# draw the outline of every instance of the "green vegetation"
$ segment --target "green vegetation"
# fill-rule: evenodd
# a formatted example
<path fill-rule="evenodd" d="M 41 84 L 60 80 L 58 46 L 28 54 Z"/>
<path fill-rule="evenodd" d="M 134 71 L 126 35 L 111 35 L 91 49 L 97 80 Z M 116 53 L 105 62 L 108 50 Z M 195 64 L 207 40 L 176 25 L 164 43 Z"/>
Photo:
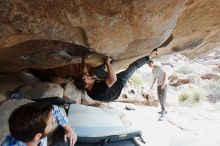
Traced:
<path fill-rule="evenodd" d="M 196 91 L 188 92 L 184 92 L 180 93 L 179 98 L 179 102 L 184 103 L 198 103 L 202 101 L 203 100 L 205 96 L 201 90 L 194 90 Z"/>
<path fill-rule="evenodd" d="M 193 102 L 199 103 L 200 102 L 204 99 L 204 94 L 202 92 L 198 91 L 194 91 L 192 95 L 192 98 Z"/>
<path fill-rule="evenodd" d="M 179 73 L 184 74 L 189 74 L 193 72 L 194 70 L 188 66 L 187 65 L 183 65 L 185 66 L 181 66 L 178 70 L 175 70 Z"/>
<path fill-rule="evenodd" d="M 206 85 L 208 86 L 206 87 L 209 94 L 210 94 L 215 98 L 218 100 L 220 100 L 220 80 L 218 80 L 214 81 L 208 82 L 210 83 Z"/>
<path fill-rule="evenodd" d="M 184 92 L 180 93 L 178 100 L 179 98 L 179 102 L 184 102 L 188 101 L 190 96 L 188 92 Z"/>
<path fill-rule="evenodd" d="M 141 75 L 135 74 L 130 78 L 135 84 L 140 85 L 144 82 L 143 81 L 140 76 Z"/>

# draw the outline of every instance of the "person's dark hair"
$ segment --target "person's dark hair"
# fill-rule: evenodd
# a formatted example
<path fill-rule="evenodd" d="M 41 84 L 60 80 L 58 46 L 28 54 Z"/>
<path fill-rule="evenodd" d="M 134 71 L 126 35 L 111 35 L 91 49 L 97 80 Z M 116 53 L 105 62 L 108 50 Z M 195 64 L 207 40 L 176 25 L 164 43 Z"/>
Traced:
<path fill-rule="evenodd" d="M 30 142 L 38 132 L 44 134 L 45 129 L 47 125 L 47 122 L 50 116 L 50 114 L 53 108 L 51 104 L 46 103 L 32 102 L 33 103 L 28 103 L 17 108 L 12 112 L 10 116 L 8 121 L 9 125 L 9 129 L 11 134 L 14 138 L 23 142 Z"/>
<path fill-rule="evenodd" d="M 81 90 L 85 90 L 86 83 L 85 82 L 83 79 L 84 74 L 80 74 L 76 79 L 75 77 L 74 83 L 77 88 L 77 89 Z"/>

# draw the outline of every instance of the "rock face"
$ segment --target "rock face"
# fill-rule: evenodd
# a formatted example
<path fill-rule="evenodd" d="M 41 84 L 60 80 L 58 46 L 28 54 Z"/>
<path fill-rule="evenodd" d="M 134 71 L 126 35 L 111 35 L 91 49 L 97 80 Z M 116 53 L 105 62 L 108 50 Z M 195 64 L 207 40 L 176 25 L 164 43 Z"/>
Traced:
<path fill-rule="evenodd" d="M 21 0 L 4 0 L 0 2 L 0 72 L 5 73 L 10 73 L 19 71 L 27 68 L 40 69 L 44 69 L 61 67 L 69 64 L 77 66 L 80 61 L 80 56 L 85 55 L 90 55 L 87 61 L 88 67 L 103 62 L 103 55 L 113 56 L 118 58 L 116 65 L 119 69 L 124 62 L 129 63 L 135 58 L 142 55 L 147 54 L 153 49 L 160 46 L 172 35 L 172 39 L 168 41 L 166 46 L 160 49 L 159 56 L 176 52 L 181 52 L 191 57 L 195 57 L 219 46 L 220 42 L 220 0 L 171 0 L 167 1 L 163 0 L 154 1 L 132 0 L 59 0 L 54 1 L 48 0 L 27 1 Z"/>
<path fill-rule="evenodd" d="M 74 101 L 78 104 L 82 103 L 81 102 L 81 100 L 82 92 L 78 90 L 72 82 L 69 82 L 65 85 L 64 90 L 63 97 L 66 98 L 70 99 Z"/>
<path fill-rule="evenodd" d="M 25 96 L 22 98 L 33 99 L 41 98 L 54 97 L 61 97 L 61 98 L 63 97 L 63 93 L 64 91 L 62 87 L 60 85 L 51 83 L 43 82 L 39 83 L 27 84 L 19 89 L 19 92 L 23 94 Z"/>

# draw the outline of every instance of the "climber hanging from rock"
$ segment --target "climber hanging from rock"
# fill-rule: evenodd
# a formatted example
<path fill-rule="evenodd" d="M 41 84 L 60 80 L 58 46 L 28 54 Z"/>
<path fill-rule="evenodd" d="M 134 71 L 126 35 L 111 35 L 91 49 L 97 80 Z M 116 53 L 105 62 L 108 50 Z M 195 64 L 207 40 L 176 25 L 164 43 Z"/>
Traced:
<path fill-rule="evenodd" d="M 128 80 L 138 68 L 142 67 L 143 65 L 148 63 L 151 59 L 157 55 L 157 49 L 154 49 L 150 54 L 149 56 L 146 56 L 137 60 L 130 64 L 128 68 L 125 70 L 117 74 L 115 73 L 113 68 L 111 64 L 112 58 L 110 57 L 106 57 L 106 59 L 105 64 L 103 64 L 99 66 L 92 69 L 91 68 L 91 72 L 97 76 L 97 77 L 102 80 L 98 80 L 93 76 L 89 75 L 87 71 L 85 70 L 84 69 L 85 72 L 81 74 L 75 79 L 74 83 L 79 90 L 86 91 L 89 96 L 90 97 L 95 100 L 104 101 L 113 101 L 117 99 L 120 95 L 123 88 L 126 84 Z M 82 58 L 82 59 L 84 63 L 83 65 L 85 65 L 84 58 Z M 105 71 L 105 66 L 107 67 L 107 71 Z"/>

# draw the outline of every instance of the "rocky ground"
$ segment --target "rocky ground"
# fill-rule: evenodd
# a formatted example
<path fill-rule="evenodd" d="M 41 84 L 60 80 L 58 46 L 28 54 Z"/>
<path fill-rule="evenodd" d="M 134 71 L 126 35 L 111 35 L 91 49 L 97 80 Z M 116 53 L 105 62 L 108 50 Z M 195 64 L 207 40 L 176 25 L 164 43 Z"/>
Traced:
<path fill-rule="evenodd" d="M 124 112 L 129 119 L 137 128 L 142 130 L 143 138 L 146 142 L 145 144 L 141 143 L 141 145 L 152 146 L 220 146 L 220 138 L 219 134 L 220 128 L 220 104 L 219 100 L 220 90 L 220 84 L 219 80 L 220 70 L 219 59 L 220 51 L 217 50 L 207 55 L 193 60 L 190 60 L 180 55 L 165 56 L 155 61 L 160 65 L 162 65 L 170 77 L 170 85 L 168 86 L 167 107 L 168 113 L 163 121 L 159 121 L 159 116 L 157 113 L 161 107 L 158 106 L 156 90 L 149 90 L 152 79 L 151 70 L 146 66 L 138 70 L 127 86 L 123 91 L 119 100 L 124 102 L 112 102 L 104 105 L 112 107 L 120 111 Z M 17 87 L 21 87 L 18 90 L 20 94 L 13 94 L 16 95 L 23 95 L 19 97 L 38 98 L 56 96 L 68 98 L 75 100 L 78 104 L 100 105 L 95 102 L 90 100 L 83 102 L 81 92 L 77 91 L 71 80 L 58 78 L 51 82 L 41 82 L 36 78 L 24 72 L 14 75 L 0 75 L 0 102 L 4 102 L 9 96 L 9 91 L 14 91 Z M 180 102 L 179 97 L 182 92 L 186 92 L 190 95 L 189 99 Z M 199 100 L 195 102 L 193 99 L 193 92 L 195 91 L 199 92 Z M 125 110 L 126 105 L 135 110 Z M 6 117 L 1 116 L 1 120 L 6 121 Z"/>
<path fill-rule="evenodd" d="M 220 146 L 220 138 L 219 134 L 220 128 L 219 121 L 220 123 L 220 109 L 214 106 L 207 103 L 204 103 L 200 105 L 190 106 L 192 107 L 186 106 L 168 106 L 168 113 L 163 121 L 159 121 L 159 115 L 156 113 L 159 111 L 159 107 L 149 106 L 142 106 L 138 105 L 138 106 L 132 104 L 116 103 L 112 103 L 108 105 L 123 112 L 124 112 L 129 119 L 137 128 L 142 130 L 143 138 L 146 142 L 145 144 L 141 143 L 141 145 L 152 146 L 209 146 L 207 145 L 214 146 Z M 125 106 L 130 106 L 136 110 L 125 110 Z"/>

